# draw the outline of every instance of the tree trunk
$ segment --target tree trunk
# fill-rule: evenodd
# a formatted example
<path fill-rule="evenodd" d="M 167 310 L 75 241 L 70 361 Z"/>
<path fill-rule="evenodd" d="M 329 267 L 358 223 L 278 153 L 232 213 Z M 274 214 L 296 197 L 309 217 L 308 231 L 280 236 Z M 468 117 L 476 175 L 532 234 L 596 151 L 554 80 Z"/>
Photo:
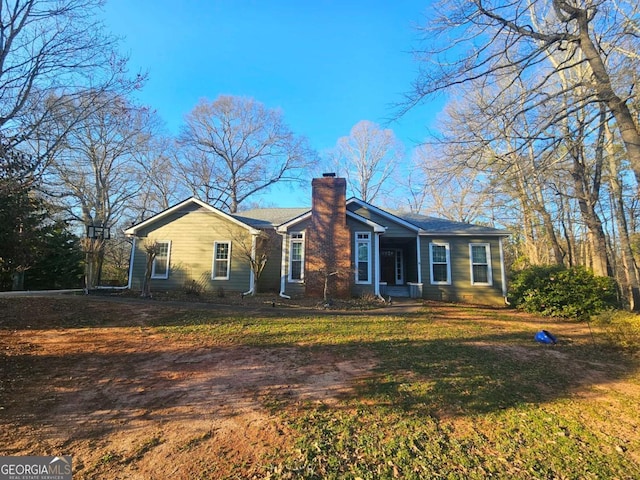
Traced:
<path fill-rule="evenodd" d="M 612 206 L 619 235 L 619 246 L 621 253 L 625 283 L 624 288 L 625 288 L 629 306 L 632 311 L 640 310 L 640 278 L 632 249 L 627 221 L 625 214 L 625 205 L 623 195 L 623 189 L 619 174 L 619 166 L 613 151 L 613 136 L 610 130 L 606 127 L 605 134 L 607 138 L 606 144 L 608 152 L 607 156 L 609 161 L 610 177 L 610 186 L 613 199 L 613 204 Z"/>
<path fill-rule="evenodd" d="M 585 184 L 586 180 L 584 170 L 584 166 L 580 161 L 578 156 L 572 155 L 574 161 L 573 172 L 574 183 L 578 198 L 577 199 L 580 211 L 585 224 L 588 230 L 587 238 L 590 244 L 591 254 L 591 267 L 595 275 L 600 276 L 612 276 L 613 273 L 607 255 L 606 238 L 601 220 L 595 209 L 596 194 L 588 191 Z"/>
<path fill-rule="evenodd" d="M 24 270 L 20 269 L 20 270 L 14 272 L 11 276 L 12 282 L 12 286 L 11 290 L 14 291 L 20 291 L 24 290 L 24 280 L 25 274 Z"/>
<path fill-rule="evenodd" d="M 142 286 L 141 297 L 148 298 L 152 298 L 151 289 L 151 276 L 153 267 L 153 263 L 155 259 L 157 251 L 157 248 L 154 243 L 153 245 L 145 247 L 147 253 L 146 258 L 146 262 L 145 273 Z"/>
<path fill-rule="evenodd" d="M 598 99 L 605 103 L 615 118 L 626 150 L 629 161 L 639 187 L 640 187 L 640 133 L 628 105 L 614 91 L 611 80 L 606 67 L 600 54 L 590 35 L 588 13 L 586 9 L 578 9 L 577 17 L 579 30 L 580 47 L 592 70 Z"/>

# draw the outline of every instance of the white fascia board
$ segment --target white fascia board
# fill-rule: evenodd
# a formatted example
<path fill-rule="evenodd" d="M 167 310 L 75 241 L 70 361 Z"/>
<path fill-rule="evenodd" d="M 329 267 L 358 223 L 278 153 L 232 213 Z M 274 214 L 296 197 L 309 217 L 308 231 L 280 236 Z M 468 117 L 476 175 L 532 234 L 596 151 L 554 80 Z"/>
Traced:
<path fill-rule="evenodd" d="M 290 227 L 298 223 L 311 217 L 312 213 L 310 209 L 309 211 L 276 227 L 276 231 L 281 234 L 286 233 Z"/>
<path fill-rule="evenodd" d="M 423 230 L 421 228 L 394 215 L 379 208 L 374 206 L 354 197 L 347 201 L 347 205 L 354 203 L 360 206 L 386 218 L 393 222 L 403 226 L 408 229 L 412 230 L 419 233 Z"/>
<path fill-rule="evenodd" d="M 347 210 L 347 216 L 352 218 L 371 227 L 375 233 L 382 233 L 386 232 L 387 228 L 373 221 L 355 213 Z"/>
<path fill-rule="evenodd" d="M 419 235 L 422 236 L 434 237 L 445 236 L 470 237 L 508 237 L 512 235 L 511 232 L 477 232 L 441 231 L 428 231 L 421 229 Z"/>

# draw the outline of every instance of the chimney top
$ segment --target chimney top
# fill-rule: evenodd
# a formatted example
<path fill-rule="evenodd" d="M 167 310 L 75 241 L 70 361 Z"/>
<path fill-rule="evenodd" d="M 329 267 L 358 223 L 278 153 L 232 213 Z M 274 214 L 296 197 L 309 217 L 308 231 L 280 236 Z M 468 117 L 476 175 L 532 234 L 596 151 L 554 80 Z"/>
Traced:
<path fill-rule="evenodd" d="M 329 172 L 327 173 L 323 173 L 323 177 L 335 177 L 336 175 L 337 174 L 333 172 Z"/>

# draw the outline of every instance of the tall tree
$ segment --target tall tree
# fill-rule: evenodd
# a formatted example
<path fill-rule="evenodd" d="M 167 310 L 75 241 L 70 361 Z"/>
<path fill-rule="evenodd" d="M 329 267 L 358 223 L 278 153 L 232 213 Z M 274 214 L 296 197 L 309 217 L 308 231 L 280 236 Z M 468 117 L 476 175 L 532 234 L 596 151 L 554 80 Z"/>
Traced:
<path fill-rule="evenodd" d="M 383 129 L 376 123 L 366 120 L 362 120 L 353 126 L 348 136 L 341 137 L 332 153 L 334 164 L 337 172 L 347 180 L 348 187 L 354 195 L 366 202 L 373 202 L 378 195 L 384 192 L 386 186 L 404 153 L 402 145 L 391 129 Z"/>
<path fill-rule="evenodd" d="M 40 288 L 53 288 L 77 286 L 81 257 L 75 237 L 71 234 L 66 223 L 56 216 L 55 210 L 43 200 L 36 190 L 36 162 L 30 157 L 12 147 L 10 140 L 1 140 L 0 148 L 0 290 L 11 289 L 16 290 Z"/>
<path fill-rule="evenodd" d="M 640 59 L 637 54 L 640 44 L 639 4 L 635 1 L 591 0 L 586 1 L 564 0 L 516 0 L 509 2 L 476 0 L 470 1 L 446 0 L 438 3 L 438 10 L 431 23 L 424 28 L 426 44 L 416 53 L 422 61 L 422 70 L 407 101 L 406 108 L 410 108 L 429 94 L 475 79 L 491 84 L 502 77 L 512 82 L 519 78 L 529 85 L 519 102 L 525 110 L 548 102 L 552 95 L 560 96 L 571 92 L 573 100 L 568 109 L 560 108 L 550 112 L 546 124 L 555 124 L 572 111 L 573 106 L 595 101 L 604 103 L 615 120 L 638 185 L 640 185 L 640 131 L 628 104 L 633 89 L 622 67 L 637 66 Z M 568 86 L 566 92 L 547 87 L 556 81 L 557 72 L 573 69 L 584 64 L 590 71 L 590 76 L 575 76 L 580 83 Z M 549 52 L 561 53 L 569 51 L 571 55 L 559 55 L 557 64 L 548 63 Z M 535 141 L 545 128 L 542 124 L 540 130 L 530 133 L 531 141 Z M 547 69 L 544 75 L 536 75 L 543 67 Z"/>
<path fill-rule="evenodd" d="M 34 251 L 37 247 L 39 230 L 44 218 L 37 200 L 31 195 L 34 185 L 34 179 L 35 163 L 31 158 L 16 150 L 11 145 L 11 141 L 0 137 L 0 226 L 0 289 L 23 289 L 24 271 L 30 268 L 34 260 Z"/>
<path fill-rule="evenodd" d="M 147 145 L 147 149 L 140 152 L 135 158 L 139 168 L 138 172 L 140 176 L 138 180 L 140 191 L 132 207 L 132 222 L 137 223 L 167 208 L 189 195 L 183 183 L 180 179 L 180 173 L 177 147 L 173 138 L 161 135 L 153 135 Z"/>
<path fill-rule="evenodd" d="M 451 150 L 434 148 L 433 145 L 426 144 L 415 150 L 413 159 L 414 167 L 409 176 L 423 179 L 422 193 L 429 200 L 423 203 L 420 213 L 431 214 L 455 221 L 470 223 L 487 222 L 491 215 L 490 206 L 491 198 L 497 196 L 497 192 L 492 190 L 481 170 L 470 168 L 464 164 L 460 164 L 450 157 Z M 408 182 L 416 181 L 412 177 Z M 415 192 L 413 198 L 417 198 Z"/>
<path fill-rule="evenodd" d="M 208 202 L 232 213 L 237 212 L 240 204 L 253 195 L 267 189 L 278 182 L 297 179 L 314 155 L 305 138 L 295 135 L 285 123 L 280 110 L 269 109 L 255 99 L 223 95 L 213 101 L 201 100 L 185 118 L 185 123 L 180 136 L 180 143 L 185 149 L 184 176 L 193 192 Z"/>
<path fill-rule="evenodd" d="M 101 100 L 102 108 L 93 111 L 80 120 L 74 119 L 73 112 L 77 109 L 85 109 L 85 103 L 94 101 L 93 95 L 79 99 L 71 105 L 65 106 L 65 110 L 70 109 L 70 115 L 61 114 L 57 117 L 66 130 L 65 119 L 71 118 L 74 123 L 69 126 L 64 142 L 58 147 L 53 158 L 50 171 L 46 177 L 46 187 L 49 194 L 63 203 L 70 217 L 84 226 L 112 227 L 120 222 L 126 210 L 130 208 L 140 189 L 140 164 L 136 158 L 148 151 L 148 146 L 155 124 L 155 116 L 146 108 L 135 106 L 119 95 L 103 94 Z M 95 278 L 99 279 L 105 249 L 99 248 L 96 252 Z"/>
<path fill-rule="evenodd" d="M 93 92 L 95 101 L 84 104 L 89 110 L 95 107 L 98 93 L 118 88 L 133 89 L 140 78 L 132 80 L 126 79 L 126 60 L 116 54 L 117 43 L 115 38 L 106 33 L 97 16 L 103 0 L 5 0 L 0 7 L 0 127 L 6 138 L 13 137 L 16 143 L 32 139 L 43 131 L 62 104 L 67 104 L 78 95 L 86 96 Z M 52 149 L 62 140 L 64 134 L 59 134 L 45 143 L 39 141 L 39 148 L 32 151 L 34 159 L 44 163 Z M 86 113 L 81 110 L 74 110 L 75 119 Z"/>

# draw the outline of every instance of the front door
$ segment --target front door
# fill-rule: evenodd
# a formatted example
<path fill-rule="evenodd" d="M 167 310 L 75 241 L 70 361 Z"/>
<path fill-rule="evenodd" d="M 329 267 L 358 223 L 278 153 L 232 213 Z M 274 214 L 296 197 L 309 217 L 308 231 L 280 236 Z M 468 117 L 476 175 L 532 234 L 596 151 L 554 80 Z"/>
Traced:
<path fill-rule="evenodd" d="M 381 249 L 380 253 L 381 271 L 381 281 L 386 283 L 388 285 L 400 285 L 404 283 L 403 268 L 402 262 L 403 258 L 401 249 Z"/>

